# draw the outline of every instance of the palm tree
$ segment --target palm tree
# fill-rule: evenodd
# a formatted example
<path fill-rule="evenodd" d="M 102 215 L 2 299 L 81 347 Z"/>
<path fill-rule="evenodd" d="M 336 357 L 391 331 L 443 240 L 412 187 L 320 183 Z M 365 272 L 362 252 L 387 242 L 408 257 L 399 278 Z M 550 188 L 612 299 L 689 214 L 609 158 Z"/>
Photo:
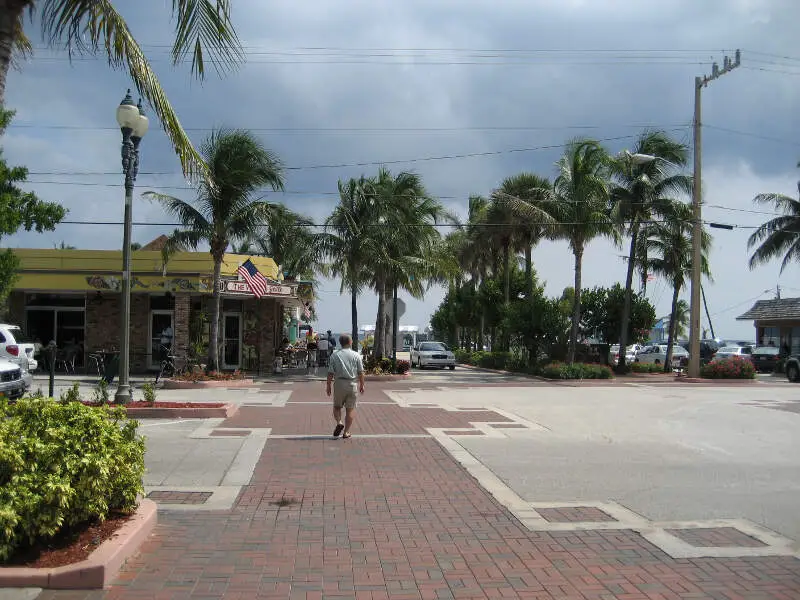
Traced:
<path fill-rule="evenodd" d="M 749 264 L 750 269 L 783 256 L 780 270 L 781 274 L 790 262 L 800 260 L 800 200 L 796 200 L 788 196 L 776 193 L 760 194 L 753 199 L 756 204 L 771 206 L 777 212 L 781 214 L 761 225 L 748 239 L 748 249 L 758 246 L 750 259 Z M 800 194 L 800 182 L 798 182 L 798 191 Z"/>
<path fill-rule="evenodd" d="M 167 212 L 178 218 L 183 225 L 183 229 L 176 229 L 167 240 L 163 252 L 166 261 L 175 251 L 187 248 L 196 249 L 202 243 L 209 243 L 214 265 L 213 313 L 210 324 L 209 369 L 218 369 L 219 343 L 220 300 L 219 284 L 223 257 L 231 242 L 255 236 L 261 224 L 268 221 L 274 205 L 253 197 L 257 191 L 268 186 L 275 190 L 282 190 L 284 183 L 282 166 L 278 158 L 258 141 L 252 133 L 242 130 L 218 130 L 213 132 L 203 144 L 200 151 L 210 170 L 210 178 L 199 180 L 196 200 L 192 203 L 170 196 L 154 192 L 145 192 L 145 196 L 160 202 Z"/>
<path fill-rule="evenodd" d="M 269 219 L 265 226 L 260 229 L 254 237 L 243 241 L 239 248 L 241 254 L 253 254 L 272 258 L 286 277 L 308 280 L 313 279 L 322 256 L 321 238 L 313 230 L 314 222 L 309 218 L 292 211 L 282 204 L 275 204 L 271 209 Z"/>
<path fill-rule="evenodd" d="M 636 268 L 639 231 L 642 223 L 655 217 L 662 216 L 668 211 L 671 199 L 690 194 L 692 187 L 692 178 L 676 171 L 687 163 L 688 148 L 685 144 L 672 140 L 664 131 L 645 131 L 639 137 L 634 148 L 634 153 L 652 156 L 656 159 L 642 164 L 634 164 L 630 154 L 626 153 L 611 162 L 612 173 L 615 184 L 611 191 L 611 201 L 616 219 L 622 230 L 627 232 L 631 239 L 628 257 L 624 299 L 621 319 L 620 348 L 627 346 L 632 296 L 633 275 Z M 620 351 L 619 370 L 625 371 L 625 353 Z"/>
<path fill-rule="evenodd" d="M 404 258 L 404 253 L 419 235 L 426 235 L 422 230 L 427 224 L 426 219 L 431 216 L 431 211 L 437 210 L 438 204 L 429 200 L 420 176 L 410 172 L 402 172 L 394 175 L 387 169 L 382 167 L 375 178 L 370 199 L 374 202 L 376 219 L 372 224 L 374 233 L 368 237 L 370 241 L 372 257 L 370 264 L 371 284 L 378 296 L 374 349 L 376 357 L 386 356 L 388 338 L 391 331 L 391 319 L 387 306 L 387 301 L 395 283 L 402 284 L 397 279 L 397 260 Z"/>
<path fill-rule="evenodd" d="M 105 53 L 110 67 L 128 71 L 138 92 L 149 102 L 176 150 L 185 174 L 189 176 L 208 176 L 209 172 L 181 125 L 159 81 L 124 19 L 109 0 L 4 0 L 0 6 L 0 107 L 4 104 L 8 70 L 15 58 L 29 54 L 32 48 L 22 29 L 25 8 L 32 14 L 36 11 L 40 14 L 43 34 L 51 46 L 64 45 L 70 56 L 76 53 Z M 201 79 L 205 76 L 206 63 L 210 61 L 219 72 L 236 65 L 245 56 L 230 20 L 231 0 L 172 0 L 172 15 L 175 19 L 175 37 L 172 48 L 172 61 L 176 64 L 191 56 L 191 73 Z"/>
<path fill-rule="evenodd" d="M 574 255 L 574 296 L 568 356 L 568 362 L 574 363 L 580 319 L 580 304 L 583 254 L 588 243 L 598 237 L 608 237 L 617 242 L 618 232 L 608 211 L 609 191 L 608 171 L 609 159 L 607 153 L 597 142 L 590 140 L 576 140 L 568 145 L 564 155 L 557 163 L 559 173 L 554 182 L 552 191 L 547 191 L 553 203 L 548 205 L 548 210 L 555 219 L 555 236 L 567 240 Z"/>
<path fill-rule="evenodd" d="M 682 339 L 686 337 L 689 325 L 689 320 L 690 316 L 689 311 L 689 304 L 684 300 L 682 299 L 677 302 L 675 314 L 674 316 L 676 324 L 675 331 L 675 335 L 677 339 Z"/>
<path fill-rule="evenodd" d="M 322 240 L 323 251 L 330 261 L 327 271 L 341 279 L 341 292 L 348 288 L 351 296 L 351 324 L 353 349 L 358 351 L 358 319 L 357 300 L 361 290 L 367 282 L 367 266 L 369 259 L 366 249 L 367 236 L 374 234 L 376 229 L 369 227 L 374 221 L 375 208 L 372 196 L 372 180 L 363 177 L 351 178 L 347 181 L 338 180 L 339 203 L 325 222 L 325 234 Z"/>
<path fill-rule="evenodd" d="M 528 172 L 524 172 L 505 179 L 493 196 L 496 201 L 508 207 L 507 216 L 513 229 L 513 236 L 524 253 L 526 284 L 526 291 L 529 298 L 533 295 L 533 278 L 532 249 L 548 234 L 552 235 L 553 218 L 547 210 L 547 195 L 553 187 L 547 178 Z M 509 299 L 509 266 L 506 261 L 505 291 L 506 303 Z"/>
<path fill-rule="evenodd" d="M 679 295 L 692 271 L 692 214 L 690 205 L 677 201 L 672 204 L 672 209 L 663 221 L 653 222 L 643 227 L 642 232 L 648 255 L 648 271 L 665 278 L 671 282 L 673 288 L 667 353 L 664 366 L 665 373 L 671 370 L 672 351 L 679 319 Z M 711 235 L 703 229 L 701 240 L 702 259 L 701 264 L 701 273 L 710 278 L 708 255 L 711 243 Z"/>

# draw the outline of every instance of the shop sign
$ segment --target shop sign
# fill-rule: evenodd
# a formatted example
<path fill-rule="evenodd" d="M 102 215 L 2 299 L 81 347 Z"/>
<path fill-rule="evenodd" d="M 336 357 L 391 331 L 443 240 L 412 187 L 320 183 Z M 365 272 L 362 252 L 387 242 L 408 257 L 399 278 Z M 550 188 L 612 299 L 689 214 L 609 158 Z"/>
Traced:
<path fill-rule="evenodd" d="M 252 295 L 249 285 L 245 281 L 235 280 L 222 280 L 220 283 L 220 291 L 223 293 L 241 294 Z M 267 284 L 266 289 L 265 296 L 272 297 L 276 296 L 283 297 L 292 297 L 292 286 L 276 284 Z"/>

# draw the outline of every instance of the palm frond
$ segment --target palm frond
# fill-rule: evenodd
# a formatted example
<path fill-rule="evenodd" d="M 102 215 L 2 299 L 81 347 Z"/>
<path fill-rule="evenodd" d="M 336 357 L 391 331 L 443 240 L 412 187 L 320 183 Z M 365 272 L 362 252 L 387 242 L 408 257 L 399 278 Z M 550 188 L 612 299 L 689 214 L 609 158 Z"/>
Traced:
<path fill-rule="evenodd" d="M 244 59 L 244 52 L 230 20 L 231 0 L 173 0 L 172 9 L 177 18 L 174 44 L 172 50 L 173 60 L 176 64 L 191 53 L 191 69 L 193 74 L 202 80 L 205 74 L 205 53 L 211 53 L 211 61 L 218 73 L 234 67 Z"/>
<path fill-rule="evenodd" d="M 122 16 L 116 11 L 110 0 L 50 0 L 45 2 L 41 20 L 44 34 L 52 45 L 64 40 L 70 58 L 75 53 L 96 53 L 102 48 L 106 53 L 109 65 L 116 69 L 124 68 L 128 71 L 138 92 L 152 108 L 158 117 L 164 131 L 171 141 L 180 161 L 184 175 L 192 180 L 207 179 L 209 175 L 206 165 L 186 134 L 158 79 Z M 185 4 L 190 0 L 175 0 Z"/>
<path fill-rule="evenodd" d="M 12 53 L 11 66 L 16 69 L 21 69 L 21 62 L 31 57 L 33 53 L 33 47 L 30 40 L 24 32 L 24 11 L 20 15 L 14 27 L 14 35 Z"/>
<path fill-rule="evenodd" d="M 147 191 L 142 194 L 143 198 L 160 203 L 166 212 L 175 217 L 186 227 L 198 230 L 210 230 L 211 224 L 206 216 L 201 213 L 198 209 L 189 203 L 173 196 L 152 191 Z"/>

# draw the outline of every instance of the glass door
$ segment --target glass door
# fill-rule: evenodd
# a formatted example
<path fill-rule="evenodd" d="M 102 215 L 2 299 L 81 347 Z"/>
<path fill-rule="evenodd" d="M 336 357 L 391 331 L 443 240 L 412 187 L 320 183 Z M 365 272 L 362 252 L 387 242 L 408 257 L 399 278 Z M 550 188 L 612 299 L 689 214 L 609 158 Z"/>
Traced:
<path fill-rule="evenodd" d="M 236 369 L 240 368 L 241 360 L 241 340 L 242 324 L 241 313 L 229 313 L 227 312 L 223 314 L 223 347 L 222 366 L 226 369 Z"/>
<path fill-rule="evenodd" d="M 150 346 L 148 354 L 148 367 L 152 369 L 158 369 L 161 363 L 172 350 L 173 330 L 173 311 L 167 310 L 152 310 L 150 320 Z"/>

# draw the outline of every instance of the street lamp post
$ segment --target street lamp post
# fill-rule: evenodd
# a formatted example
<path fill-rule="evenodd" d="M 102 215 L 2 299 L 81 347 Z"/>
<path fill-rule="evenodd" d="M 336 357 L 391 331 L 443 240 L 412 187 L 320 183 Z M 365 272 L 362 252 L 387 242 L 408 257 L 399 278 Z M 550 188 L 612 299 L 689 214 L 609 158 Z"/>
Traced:
<path fill-rule="evenodd" d="M 115 403 L 124 404 L 131 401 L 131 394 L 129 382 L 130 360 L 130 308 L 132 207 L 134 183 L 138 172 L 139 157 L 138 148 L 140 141 L 147 131 L 149 123 L 143 111 L 140 98 L 138 105 L 134 104 L 129 90 L 117 109 L 116 116 L 122 135 L 122 144 L 121 155 L 123 172 L 125 177 L 125 194 L 121 306 L 121 318 L 119 372 L 118 388 L 115 394 Z"/>

